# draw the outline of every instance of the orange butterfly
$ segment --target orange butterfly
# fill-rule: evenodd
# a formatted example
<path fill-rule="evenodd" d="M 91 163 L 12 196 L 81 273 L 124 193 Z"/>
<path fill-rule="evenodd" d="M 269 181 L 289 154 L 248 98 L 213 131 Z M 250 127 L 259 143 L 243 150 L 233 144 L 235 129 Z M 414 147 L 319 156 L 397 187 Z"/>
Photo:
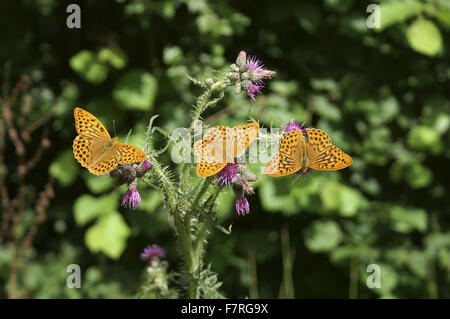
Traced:
<path fill-rule="evenodd" d="M 206 177 L 214 175 L 223 169 L 227 163 L 234 163 L 234 158 L 247 148 L 253 141 L 256 137 L 259 129 L 259 123 L 249 123 L 231 128 L 224 126 L 219 126 L 213 127 L 207 130 L 202 139 L 194 143 L 194 152 L 199 157 L 198 159 L 196 172 L 199 177 Z"/>
<path fill-rule="evenodd" d="M 117 137 L 111 138 L 108 132 L 99 120 L 94 115 L 78 107 L 74 109 L 75 124 L 78 135 L 73 142 L 73 152 L 75 157 L 80 164 L 88 169 L 90 173 L 97 175 L 102 175 L 114 169 L 119 164 L 131 163 L 136 162 L 140 162 L 146 159 L 144 152 L 137 147 L 119 142 Z"/>
<path fill-rule="evenodd" d="M 300 170 L 305 173 L 309 168 L 319 170 L 333 171 L 345 168 L 352 164 L 352 158 L 337 147 L 333 145 L 328 135 L 320 129 L 306 128 L 307 140 L 306 140 L 301 130 L 292 131 L 284 135 L 281 142 L 279 151 L 264 168 L 264 173 L 269 176 L 277 177 L 289 175 Z"/>

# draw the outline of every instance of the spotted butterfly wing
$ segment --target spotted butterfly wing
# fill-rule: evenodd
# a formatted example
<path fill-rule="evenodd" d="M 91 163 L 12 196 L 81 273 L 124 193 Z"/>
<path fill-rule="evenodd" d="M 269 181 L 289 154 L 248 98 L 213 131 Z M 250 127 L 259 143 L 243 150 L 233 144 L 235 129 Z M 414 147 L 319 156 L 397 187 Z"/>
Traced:
<path fill-rule="evenodd" d="M 274 156 L 264 169 L 264 174 L 275 177 L 279 177 L 289 175 L 298 171 L 301 167 L 301 159 L 302 153 L 300 147 L 301 142 L 304 140 L 304 137 L 301 130 L 297 130 L 285 134 L 282 139 L 280 143 L 280 147 L 278 153 L 274 155 Z"/>
<path fill-rule="evenodd" d="M 331 140 L 328 135 L 321 130 L 317 129 L 309 128 L 305 131 L 307 131 L 308 140 L 307 147 L 308 160 L 309 162 L 308 166 L 313 169 L 330 171 L 339 170 L 347 167 L 352 164 L 352 158 L 330 142 Z"/>
<path fill-rule="evenodd" d="M 199 177 L 206 177 L 214 175 L 223 169 L 227 163 L 234 162 L 234 157 L 238 155 L 248 147 L 252 141 L 256 138 L 259 127 L 259 124 L 255 123 L 251 123 L 233 127 L 231 128 L 224 126 L 218 126 L 208 129 L 203 138 L 203 139 L 194 143 L 194 153 L 199 156 L 197 166 L 196 172 Z"/>
<path fill-rule="evenodd" d="M 101 143 L 96 142 L 96 141 L 82 135 L 78 135 L 75 139 L 73 143 L 73 150 L 74 156 L 80 164 L 84 167 L 88 168 L 91 163 L 92 163 L 94 158 L 93 154 L 98 153 L 102 147 Z"/>
<path fill-rule="evenodd" d="M 77 107 L 74 111 L 75 123 L 76 129 L 78 134 L 89 138 L 107 142 L 111 140 L 111 138 L 108 132 L 101 122 L 93 115 L 87 111 L 81 108 Z"/>
<path fill-rule="evenodd" d="M 145 155 L 142 150 L 134 146 L 118 142 L 117 136 L 113 140 L 107 131 L 100 121 L 94 115 L 78 107 L 74 109 L 75 124 L 78 135 L 73 142 L 73 152 L 75 157 L 80 164 L 88 169 L 90 173 L 97 175 L 102 175 L 114 169 L 118 163 L 122 164 L 126 163 L 139 162 L 145 160 Z"/>
<path fill-rule="evenodd" d="M 226 145 L 225 143 L 227 134 L 227 126 L 217 126 L 211 128 L 206 131 L 202 139 L 194 143 L 194 151 L 198 158 L 196 172 L 199 177 L 208 177 L 217 173 L 226 166 L 226 162 L 223 158 L 223 150 Z"/>
<path fill-rule="evenodd" d="M 250 123 L 248 124 L 240 125 L 233 127 L 233 156 L 237 156 L 245 150 L 254 141 L 257 136 L 259 129 L 259 123 Z"/>
<path fill-rule="evenodd" d="M 113 147 L 115 158 L 116 158 L 118 163 L 121 164 L 131 163 L 145 161 L 146 157 L 145 153 L 140 149 L 132 145 L 127 144 L 123 143 L 116 143 Z"/>

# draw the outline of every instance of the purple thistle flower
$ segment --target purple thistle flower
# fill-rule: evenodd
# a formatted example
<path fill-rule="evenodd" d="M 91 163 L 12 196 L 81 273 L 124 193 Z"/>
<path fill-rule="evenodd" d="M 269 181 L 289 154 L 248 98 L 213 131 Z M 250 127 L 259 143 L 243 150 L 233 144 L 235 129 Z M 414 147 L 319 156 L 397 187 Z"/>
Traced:
<path fill-rule="evenodd" d="M 250 84 L 250 85 L 247 90 L 248 95 L 254 102 L 255 100 L 255 95 L 261 93 L 262 93 L 262 88 L 265 86 L 261 83 L 259 84 Z"/>
<path fill-rule="evenodd" d="M 249 56 L 247 59 L 247 66 L 248 70 L 253 71 L 255 71 L 259 73 L 263 71 L 264 70 L 264 66 L 261 60 L 260 60 L 255 56 Z"/>
<path fill-rule="evenodd" d="M 298 130 L 301 130 L 304 135 L 306 135 L 306 131 L 302 124 L 301 124 L 293 119 L 289 122 L 289 123 L 284 126 L 284 132 L 287 133 Z"/>
<path fill-rule="evenodd" d="M 247 214 L 249 214 L 250 210 L 249 204 L 247 199 L 243 196 L 238 196 L 235 202 L 235 208 L 238 215 L 243 216 Z"/>
<path fill-rule="evenodd" d="M 237 175 L 239 172 L 239 165 L 237 164 L 228 163 L 223 169 L 216 174 L 218 185 L 219 187 L 228 186 L 232 183 L 236 181 Z"/>
<path fill-rule="evenodd" d="M 124 195 L 123 198 L 121 205 L 126 208 L 128 207 L 129 209 L 134 210 L 141 204 L 141 197 L 139 193 L 135 187 L 131 186 Z"/>
<path fill-rule="evenodd" d="M 261 93 L 265 85 L 263 81 L 265 79 L 270 79 L 276 75 L 276 72 L 266 69 L 261 61 L 255 56 L 247 56 L 246 52 L 241 50 L 236 60 L 236 64 L 232 64 L 230 67 L 233 72 L 228 73 L 229 79 L 235 82 L 235 94 L 239 94 L 243 90 L 247 90 L 248 96 L 254 101 L 257 94 Z"/>
<path fill-rule="evenodd" d="M 141 165 L 146 171 L 150 170 L 152 166 L 150 162 L 146 160 L 142 162 Z"/>
<path fill-rule="evenodd" d="M 143 261 L 147 260 L 151 260 L 154 257 L 163 257 L 165 256 L 165 252 L 160 246 L 156 245 L 149 245 L 142 251 L 140 255 L 140 259 Z"/>
<path fill-rule="evenodd" d="M 264 67 L 264 65 L 261 60 L 255 57 L 257 56 L 252 56 L 247 58 L 247 68 L 249 72 L 249 73 L 253 75 L 251 77 L 254 83 L 258 84 L 262 84 L 261 80 L 266 79 L 270 79 L 276 75 L 276 72 L 274 71 L 269 70 Z"/>

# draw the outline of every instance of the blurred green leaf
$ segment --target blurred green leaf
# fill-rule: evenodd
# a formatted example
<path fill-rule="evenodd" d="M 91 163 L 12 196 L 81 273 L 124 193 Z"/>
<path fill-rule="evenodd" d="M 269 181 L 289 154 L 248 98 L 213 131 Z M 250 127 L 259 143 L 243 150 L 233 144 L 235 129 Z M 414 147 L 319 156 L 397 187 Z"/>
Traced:
<path fill-rule="evenodd" d="M 219 220 L 224 220 L 229 217 L 233 214 L 235 209 L 234 206 L 235 196 L 233 192 L 232 191 L 228 191 L 224 190 L 226 191 L 221 191 L 221 192 L 218 197 L 217 203 L 217 207 L 214 208 L 214 210 L 217 214 Z"/>
<path fill-rule="evenodd" d="M 390 211 L 390 217 L 392 224 L 394 230 L 400 233 L 409 233 L 415 230 L 421 232 L 425 232 L 428 226 L 428 217 L 425 210 L 417 208 L 411 208 L 399 206 L 394 206 Z"/>
<path fill-rule="evenodd" d="M 334 104 L 329 102 L 327 98 L 321 95 L 315 95 L 311 97 L 310 102 L 313 108 L 314 112 L 315 112 L 319 115 L 334 122 L 339 122 L 341 119 L 341 112 L 339 108 Z"/>
<path fill-rule="evenodd" d="M 424 241 L 428 258 L 433 259 L 431 258 L 436 258 L 441 250 L 446 249 L 450 249 L 450 232 L 443 233 L 439 233 L 435 232 L 437 233 L 432 233 L 427 235 Z"/>
<path fill-rule="evenodd" d="M 117 209 L 118 205 L 118 197 L 115 192 L 101 197 L 96 197 L 86 194 L 81 196 L 75 201 L 74 208 L 74 217 L 77 225 L 82 226 L 99 216 L 108 214 L 112 213 Z"/>
<path fill-rule="evenodd" d="M 339 183 L 335 181 L 329 181 L 329 182 L 325 184 L 323 188 L 321 190 L 320 194 L 324 207 L 328 210 L 339 210 L 341 204 L 341 200 L 340 193 L 341 187 Z"/>
<path fill-rule="evenodd" d="M 127 65 L 128 61 L 128 59 L 125 53 L 121 49 L 117 48 L 104 48 L 99 51 L 98 56 L 99 61 L 103 62 L 108 63 L 113 67 L 117 69 L 122 69 Z"/>
<path fill-rule="evenodd" d="M 320 192 L 320 196 L 324 205 L 327 210 L 335 211 L 339 211 L 341 216 L 348 217 L 354 216 L 361 208 L 365 207 L 366 202 L 362 194 L 358 191 L 348 186 L 342 185 L 335 181 L 330 181 L 321 188 Z"/>
<path fill-rule="evenodd" d="M 407 36 L 408 41 L 411 47 L 416 51 L 422 54 L 430 56 L 434 56 L 438 54 L 442 49 L 442 38 L 441 33 L 438 27 L 431 21 L 420 18 L 413 23 L 408 27 Z"/>
<path fill-rule="evenodd" d="M 161 203 L 162 201 L 161 194 L 156 191 L 152 189 L 145 189 L 140 191 L 142 200 L 141 204 L 138 209 L 141 210 L 148 212 L 154 212 Z"/>
<path fill-rule="evenodd" d="M 281 181 L 274 182 L 268 178 L 261 182 L 260 191 L 260 197 L 261 203 L 265 210 L 272 212 L 280 211 L 285 214 L 289 215 L 297 213 L 296 209 L 295 200 L 289 193 L 287 188 L 283 187 L 287 192 L 283 194 L 283 189 L 275 187 L 275 184 L 280 185 L 279 183 L 284 183 Z M 279 192 L 276 191 L 279 190 Z"/>
<path fill-rule="evenodd" d="M 152 109 L 157 92 L 157 82 L 154 76 L 151 74 L 142 70 L 131 70 L 126 73 L 119 79 L 114 88 L 112 95 L 118 105 L 125 109 L 147 111 Z"/>
<path fill-rule="evenodd" d="M 313 89 L 317 91 L 325 91 L 329 93 L 330 93 L 334 100 L 335 99 L 339 99 L 341 96 L 341 91 L 339 85 L 332 79 L 318 79 L 314 78 L 310 80 L 310 83 Z"/>
<path fill-rule="evenodd" d="M 311 226 L 307 228 L 305 235 L 305 244 L 310 251 L 317 252 L 323 252 L 330 251 L 337 247 L 341 241 L 342 237 L 342 233 L 337 223 L 333 221 L 314 221 Z"/>
<path fill-rule="evenodd" d="M 52 162 L 49 168 L 49 174 L 57 180 L 63 186 L 70 186 L 76 179 L 79 173 L 79 167 L 77 162 L 73 155 L 72 149 L 67 149 Z"/>
<path fill-rule="evenodd" d="M 397 1 L 384 2 L 380 4 L 380 19 L 381 29 L 387 28 L 394 24 L 404 21 L 411 17 L 419 14 L 422 10 L 422 5 L 419 1 L 411 0 L 401 0 Z"/>
<path fill-rule="evenodd" d="M 422 150 L 430 150 L 434 153 L 438 153 L 442 150 L 442 146 L 439 134 L 434 130 L 430 126 L 420 125 L 415 127 L 409 131 L 408 136 L 407 142 L 409 146 L 415 149 Z"/>
<path fill-rule="evenodd" d="M 295 81 L 283 81 L 275 80 L 270 83 L 270 87 L 272 91 L 284 96 L 289 96 L 294 94 L 298 92 L 298 83 Z"/>
<path fill-rule="evenodd" d="M 414 163 L 410 168 L 408 171 L 406 175 L 408 181 L 412 188 L 416 188 L 415 189 L 427 187 L 431 183 L 433 179 L 433 175 L 430 169 L 418 163 Z"/>
<path fill-rule="evenodd" d="M 73 70 L 85 80 L 88 82 L 95 84 L 98 84 L 104 81 L 107 77 L 109 71 L 108 66 L 97 57 L 93 52 L 86 50 L 82 50 L 75 55 L 69 60 L 69 64 Z"/>
<path fill-rule="evenodd" d="M 101 252 L 113 259 L 118 259 L 126 248 L 126 241 L 130 234 L 130 229 L 122 217 L 118 212 L 112 212 L 108 214 L 101 216 L 96 223 L 87 230 L 85 237 L 85 241 L 88 248 L 93 252 Z"/>
<path fill-rule="evenodd" d="M 109 174 L 104 175 L 100 176 L 96 176 L 87 172 L 84 172 L 83 177 L 90 191 L 95 194 L 99 194 L 104 192 L 108 190 L 113 186 L 114 180 L 114 179 L 109 176 Z"/>
<path fill-rule="evenodd" d="M 168 47 L 164 48 L 163 57 L 164 63 L 171 65 L 179 63 L 183 57 L 183 53 L 180 47 L 176 46 L 170 46 L 172 47 Z"/>

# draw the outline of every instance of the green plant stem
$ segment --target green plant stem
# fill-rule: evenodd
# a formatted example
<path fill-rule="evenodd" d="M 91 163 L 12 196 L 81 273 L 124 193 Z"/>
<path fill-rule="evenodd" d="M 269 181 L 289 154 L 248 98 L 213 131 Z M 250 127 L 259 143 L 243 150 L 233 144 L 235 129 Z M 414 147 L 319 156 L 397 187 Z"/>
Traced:
<path fill-rule="evenodd" d="M 288 226 L 284 225 L 281 231 L 281 240 L 283 264 L 283 297 L 289 299 L 295 298 L 294 286 L 293 281 L 293 275 L 292 273 L 294 256 L 293 250 L 290 245 L 289 231 Z"/>
<path fill-rule="evenodd" d="M 207 178 L 204 178 L 201 182 L 202 184 L 197 194 L 192 203 L 192 210 L 195 210 L 195 208 L 203 195 L 204 195 L 208 188 L 211 184 L 213 180 L 212 176 Z"/>
<path fill-rule="evenodd" d="M 178 231 L 183 233 L 183 239 L 180 232 L 180 240 L 183 240 L 183 248 L 185 259 L 190 261 L 185 264 L 189 275 L 188 293 L 188 297 L 194 299 L 199 298 L 196 279 L 201 266 L 201 255 L 198 249 L 198 241 L 194 245 L 192 242 L 192 236 L 191 232 L 192 226 L 192 218 L 191 211 L 195 209 L 196 206 L 207 190 L 212 181 L 212 178 L 207 178 L 201 182 L 202 184 L 192 203 L 190 212 L 184 216 L 183 224 L 179 219 L 179 225 L 176 225 Z M 204 238 L 206 227 L 205 223 L 201 223 L 196 235 L 197 239 Z"/>
<path fill-rule="evenodd" d="M 349 299 L 357 299 L 358 297 L 358 290 L 359 272 L 358 267 L 359 265 L 357 257 L 353 257 L 350 262 L 350 266 L 349 285 Z"/>
<path fill-rule="evenodd" d="M 161 166 L 154 158 L 150 157 L 155 170 L 159 177 L 160 184 L 168 199 L 171 212 L 174 217 L 174 222 L 183 254 L 188 283 L 187 294 L 189 299 L 195 299 L 199 298 L 199 294 L 197 279 L 201 266 L 201 259 L 202 243 L 207 233 L 207 222 L 201 222 L 195 235 L 196 240 L 193 245 L 192 238 L 194 237 L 192 233 L 192 213 L 196 208 L 202 197 L 205 194 L 213 179 L 208 177 L 200 183 L 202 183 L 190 206 L 187 210 L 181 209 L 177 204 L 177 199 L 178 195 L 171 181 L 165 174 Z M 191 129 L 190 146 L 193 142 L 193 132 L 195 123 L 199 120 L 202 113 L 209 107 L 217 103 L 224 95 L 224 90 L 230 82 L 226 78 L 216 82 L 212 85 L 198 98 L 196 107 L 191 124 Z M 190 163 L 182 163 L 181 168 L 180 189 L 183 196 L 189 191 L 190 179 Z M 211 100 L 214 92 L 220 92 L 216 98 Z"/>
<path fill-rule="evenodd" d="M 168 200 L 168 204 L 172 212 L 175 212 L 177 209 L 177 196 L 172 182 L 169 177 L 165 174 L 161 164 L 157 160 L 156 158 L 148 154 L 147 156 L 152 164 L 152 169 L 154 174 L 158 175 L 159 186 L 164 192 Z"/>
<path fill-rule="evenodd" d="M 161 189 L 163 190 L 168 201 L 168 205 L 174 218 L 174 222 L 183 254 L 186 271 L 188 274 L 188 297 L 193 299 L 197 298 L 197 292 L 195 278 L 195 274 L 196 270 L 194 266 L 192 240 L 190 230 L 190 221 L 187 223 L 183 223 L 182 212 L 178 210 L 177 203 L 177 194 L 170 179 L 165 173 L 160 163 L 152 156 L 148 156 L 152 164 L 152 169 L 154 174 L 158 175 L 158 183 Z"/>
<path fill-rule="evenodd" d="M 197 234 L 197 237 L 194 243 L 194 249 L 195 255 L 198 259 L 199 261 L 201 257 L 201 253 L 203 250 L 203 245 L 208 234 L 207 230 L 208 228 L 208 220 L 205 220 L 200 223 Z M 207 202 L 214 203 L 216 200 L 218 195 L 222 189 L 223 188 L 216 187 L 216 188 L 214 192 L 210 197 Z M 211 182 L 212 180 L 211 178 L 208 184 L 208 186 Z"/>
<path fill-rule="evenodd" d="M 196 276 L 196 271 L 194 263 L 193 252 L 192 241 L 190 233 L 190 229 L 185 227 L 185 223 L 182 221 L 179 213 L 175 212 L 173 215 L 174 217 L 174 221 L 177 231 L 182 250 L 185 263 L 186 272 L 188 273 L 188 298 L 193 299 L 197 299 Z"/>
<path fill-rule="evenodd" d="M 225 78 L 216 82 L 212 85 L 202 94 L 197 98 L 197 102 L 194 114 L 191 123 L 190 127 L 191 137 L 190 145 L 194 144 L 193 143 L 193 134 L 195 123 L 199 120 L 202 113 L 209 107 L 217 103 L 224 95 L 224 89 L 229 85 L 229 80 Z M 188 190 L 190 175 L 189 170 L 191 166 L 186 163 L 182 163 L 181 168 L 182 175 L 181 179 L 181 189 L 184 194 Z M 217 98 L 210 101 L 211 96 L 216 91 L 221 92 Z"/>

